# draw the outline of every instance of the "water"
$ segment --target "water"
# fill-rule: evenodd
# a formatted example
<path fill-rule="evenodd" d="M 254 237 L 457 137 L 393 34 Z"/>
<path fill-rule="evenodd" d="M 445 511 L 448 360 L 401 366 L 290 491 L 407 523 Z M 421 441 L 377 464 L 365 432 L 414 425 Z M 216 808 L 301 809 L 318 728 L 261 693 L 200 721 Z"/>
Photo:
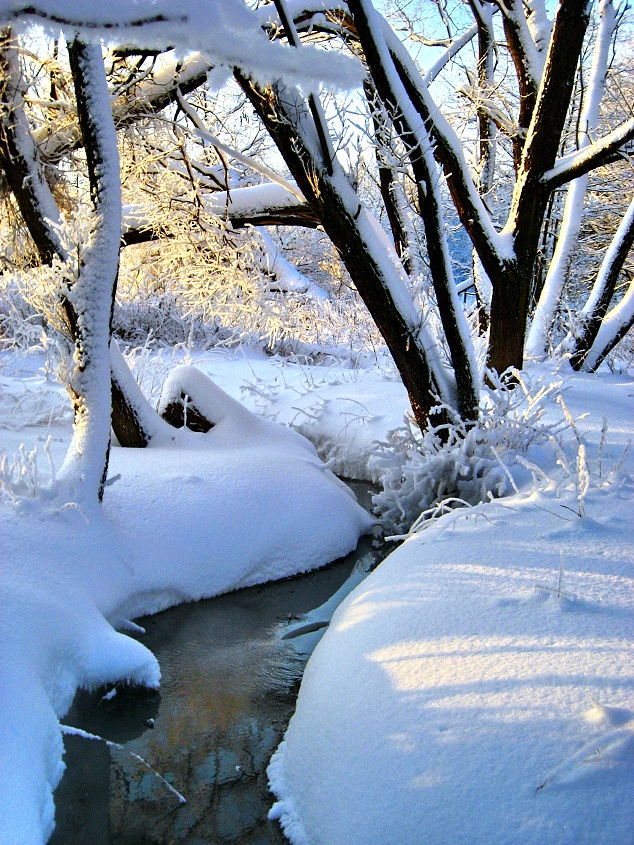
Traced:
<path fill-rule="evenodd" d="M 147 632 L 138 638 L 157 655 L 163 674 L 160 691 L 120 687 L 112 698 L 103 699 L 108 690 L 78 693 L 64 723 L 123 745 L 123 750 L 74 736 L 65 736 L 67 770 L 56 794 L 57 826 L 50 845 L 145 845 L 235 843 L 242 845 L 282 845 L 287 842 L 276 822 L 268 822 L 267 815 L 273 799 L 267 789 L 266 768 L 293 712 L 301 676 L 315 633 L 282 640 L 302 615 L 327 601 L 344 584 L 355 568 L 369 569 L 390 550 L 373 549 L 370 538 L 363 538 L 355 552 L 323 570 L 191 604 L 182 605 L 137 621 Z M 130 754 L 140 755 L 187 799 L 183 805 L 159 777 Z M 352 484 L 362 504 L 367 504 L 368 485 Z"/>

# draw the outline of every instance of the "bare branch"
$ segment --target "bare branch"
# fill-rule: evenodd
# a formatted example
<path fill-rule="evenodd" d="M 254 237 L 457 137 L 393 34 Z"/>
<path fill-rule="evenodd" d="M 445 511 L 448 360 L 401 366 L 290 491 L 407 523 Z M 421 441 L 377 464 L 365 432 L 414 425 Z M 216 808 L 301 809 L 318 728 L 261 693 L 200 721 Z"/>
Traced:
<path fill-rule="evenodd" d="M 254 159 L 223 143 L 218 138 L 208 131 L 196 113 L 178 91 L 177 98 L 179 105 L 195 126 L 195 134 L 203 141 L 207 142 L 230 158 L 244 164 L 284 188 L 301 202 L 305 201 L 304 196 L 295 184 L 288 181 L 269 168 Z"/>

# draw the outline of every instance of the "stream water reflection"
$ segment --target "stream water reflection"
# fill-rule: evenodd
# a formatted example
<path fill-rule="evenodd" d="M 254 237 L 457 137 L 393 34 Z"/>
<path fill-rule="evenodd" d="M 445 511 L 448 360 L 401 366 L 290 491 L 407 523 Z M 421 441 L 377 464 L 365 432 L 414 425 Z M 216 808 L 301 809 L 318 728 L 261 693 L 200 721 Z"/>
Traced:
<path fill-rule="evenodd" d="M 287 843 L 277 824 L 266 819 L 272 798 L 267 789 L 266 768 L 291 716 L 306 659 L 301 639 L 281 640 L 281 635 L 290 621 L 327 601 L 342 585 L 357 565 L 368 569 L 387 553 L 373 548 L 369 538 L 363 538 L 354 554 L 322 570 L 284 581 L 243 590 L 201 602 L 182 605 L 137 621 L 147 632 L 138 638 L 154 652 L 160 662 L 163 678 L 160 692 L 121 687 L 112 698 L 103 699 L 105 691 L 78 693 L 65 723 L 124 745 L 122 750 L 70 735 L 64 739 L 68 769 L 56 793 L 57 826 L 50 843 L 56 845 L 165 845 L 176 842 L 197 845 L 238 842 L 242 845 L 273 845 Z M 182 805 L 161 780 L 128 752 L 141 756 L 187 799 Z M 367 491 L 367 485 L 353 485 L 358 494 Z"/>

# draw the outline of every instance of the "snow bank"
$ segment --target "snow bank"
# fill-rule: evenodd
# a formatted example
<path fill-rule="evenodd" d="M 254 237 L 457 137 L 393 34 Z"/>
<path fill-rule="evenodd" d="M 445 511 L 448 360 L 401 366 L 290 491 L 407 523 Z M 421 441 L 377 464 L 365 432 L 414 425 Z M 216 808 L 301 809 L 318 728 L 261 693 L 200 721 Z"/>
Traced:
<path fill-rule="evenodd" d="M 379 362 L 367 363 L 364 370 L 340 363 L 324 350 L 321 354 L 325 360 L 321 366 L 290 365 L 260 368 L 255 363 L 242 384 L 244 399 L 260 413 L 300 432 L 314 444 L 320 456 L 337 475 L 353 479 L 378 482 L 378 473 L 372 471 L 368 463 L 370 455 L 376 450 L 376 442 L 385 439 L 388 432 L 402 426 L 410 407 L 404 386 L 387 367 L 383 372 Z M 208 368 L 223 377 L 224 369 L 215 362 Z"/>
<path fill-rule="evenodd" d="M 153 655 L 140 643 L 114 630 L 135 615 L 156 611 L 169 605 L 305 571 L 348 553 L 373 523 L 348 491 L 320 461 L 313 446 L 295 432 L 256 417 L 188 366 L 173 376 L 177 389 L 193 390 L 216 425 L 206 434 L 175 430 L 171 441 L 158 437 L 157 445 L 142 449 L 111 449 L 110 478 L 102 508 L 86 511 L 71 502 L 51 501 L 43 490 L 35 497 L 13 499 L 6 493 L 0 507 L 0 547 L 3 553 L 0 580 L 0 635 L 3 649 L 0 667 L 0 842 L 4 845 L 32 845 L 46 841 L 54 825 L 53 791 L 63 771 L 62 748 L 58 720 L 66 712 L 76 689 L 125 680 L 150 686 L 158 685 L 161 673 Z"/>
<path fill-rule="evenodd" d="M 620 845 L 631 841 L 634 822 L 631 788 L 634 771 L 634 674 L 631 655 L 634 546 L 630 524 L 634 486 L 628 475 L 618 487 L 590 490 L 585 499 L 586 517 L 576 515 L 576 499 L 558 499 L 554 493 L 529 493 L 449 515 L 399 548 L 343 602 L 306 668 L 295 715 L 268 771 L 272 787 L 279 800 L 272 810 L 294 845 L 409 843 L 507 845 Z M 566 395 L 569 408 L 591 411 L 589 442 L 600 438 L 601 412 L 609 408 L 611 453 L 615 454 L 632 431 L 632 381 L 609 378 L 603 384 L 572 378 Z"/>

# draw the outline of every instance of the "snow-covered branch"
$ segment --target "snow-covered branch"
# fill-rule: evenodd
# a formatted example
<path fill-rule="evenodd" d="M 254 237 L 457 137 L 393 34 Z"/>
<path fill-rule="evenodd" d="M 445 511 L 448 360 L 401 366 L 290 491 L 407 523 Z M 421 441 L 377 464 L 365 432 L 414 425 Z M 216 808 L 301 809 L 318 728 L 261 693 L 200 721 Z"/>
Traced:
<path fill-rule="evenodd" d="M 116 0 L 107 5 L 86 1 L 53 0 L 37 3 L 26 3 L 19 0 L 1 0 L 0 5 L 0 23 L 29 24 L 35 22 L 46 28 L 56 37 L 61 26 L 69 37 L 79 35 L 89 41 L 101 38 L 110 43 L 114 40 L 146 50 L 164 50 L 168 44 L 175 46 L 182 52 L 200 51 L 210 63 L 240 68 L 265 82 L 285 77 L 313 86 L 322 82 L 341 89 L 357 87 L 362 80 L 362 70 L 356 60 L 342 54 L 333 54 L 309 45 L 300 52 L 269 40 L 263 30 L 258 16 L 241 0 L 207 0 L 202 6 L 199 0 L 180 0 L 176 8 L 171 0 L 138 0 L 134 3 Z"/>
<path fill-rule="evenodd" d="M 634 245 L 634 197 L 632 197 L 629 206 L 605 255 L 590 295 L 579 317 L 580 325 L 574 329 L 575 339 L 571 357 L 571 364 L 576 369 L 584 368 L 594 370 L 612 347 L 628 329 L 632 319 L 631 290 L 626 293 L 622 301 L 606 315 L 615 291 L 617 282 L 628 254 Z M 569 347 L 571 337 L 563 343 Z"/>
<path fill-rule="evenodd" d="M 270 183 L 231 189 L 231 192 L 219 191 L 203 195 L 205 212 L 229 222 L 234 229 L 250 226 L 287 225 L 315 228 L 319 225 L 319 220 L 306 202 L 300 202 L 295 196 L 279 185 Z M 143 243 L 166 236 L 151 205 L 124 205 L 122 221 L 122 246 Z"/>
<path fill-rule="evenodd" d="M 150 73 L 112 101 L 113 118 L 117 128 L 123 128 L 149 115 L 158 113 L 176 100 L 178 90 L 185 96 L 206 82 L 208 73 L 213 69 L 211 64 L 203 58 L 200 53 L 192 53 L 183 60 L 172 52 L 159 57 Z M 67 154 L 81 145 L 81 134 L 76 121 L 59 128 L 54 123 L 40 127 L 34 134 L 41 156 L 47 161 L 57 161 Z"/>
<path fill-rule="evenodd" d="M 304 202 L 304 196 L 294 183 L 288 181 L 263 164 L 254 159 L 223 143 L 214 135 L 208 131 L 195 111 L 178 91 L 177 100 L 180 107 L 193 123 L 195 128 L 194 132 L 202 141 L 211 145 L 231 159 L 239 162 L 249 167 L 269 179 L 274 183 L 282 187 L 291 194 L 300 202 Z"/>
<path fill-rule="evenodd" d="M 527 20 L 524 4 L 521 0 L 497 0 L 497 4 L 503 13 L 504 25 L 510 52 L 514 63 L 520 90 L 520 113 L 519 120 L 520 126 L 526 127 L 530 119 L 543 73 L 544 68 L 545 52 L 542 45 L 538 46 L 535 41 Z"/>
<path fill-rule="evenodd" d="M 624 154 L 630 153 L 627 146 L 634 138 L 634 119 L 633 117 L 611 132 L 589 146 L 576 152 L 563 156 L 555 162 L 554 166 L 544 173 L 542 179 L 543 184 L 551 191 L 564 184 L 610 162 L 613 156 L 622 150 Z"/>
<path fill-rule="evenodd" d="M 452 42 L 441 55 L 427 70 L 423 78 L 423 84 L 428 87 L 449 63 L 478 33 L 478 26 L 477 23 L 467 29 L 463 34 L 452 41 Z"/>
<path fill-rule="evenodd" d="M 608 354 L 625 335 L 634 324 L 634 281 L 631 281 L 627 291 L 616 307 L 610 310 L 601 323 L 598 333 L 592 347 L 584 360 L 583 370 L 593 373 Z"/>

